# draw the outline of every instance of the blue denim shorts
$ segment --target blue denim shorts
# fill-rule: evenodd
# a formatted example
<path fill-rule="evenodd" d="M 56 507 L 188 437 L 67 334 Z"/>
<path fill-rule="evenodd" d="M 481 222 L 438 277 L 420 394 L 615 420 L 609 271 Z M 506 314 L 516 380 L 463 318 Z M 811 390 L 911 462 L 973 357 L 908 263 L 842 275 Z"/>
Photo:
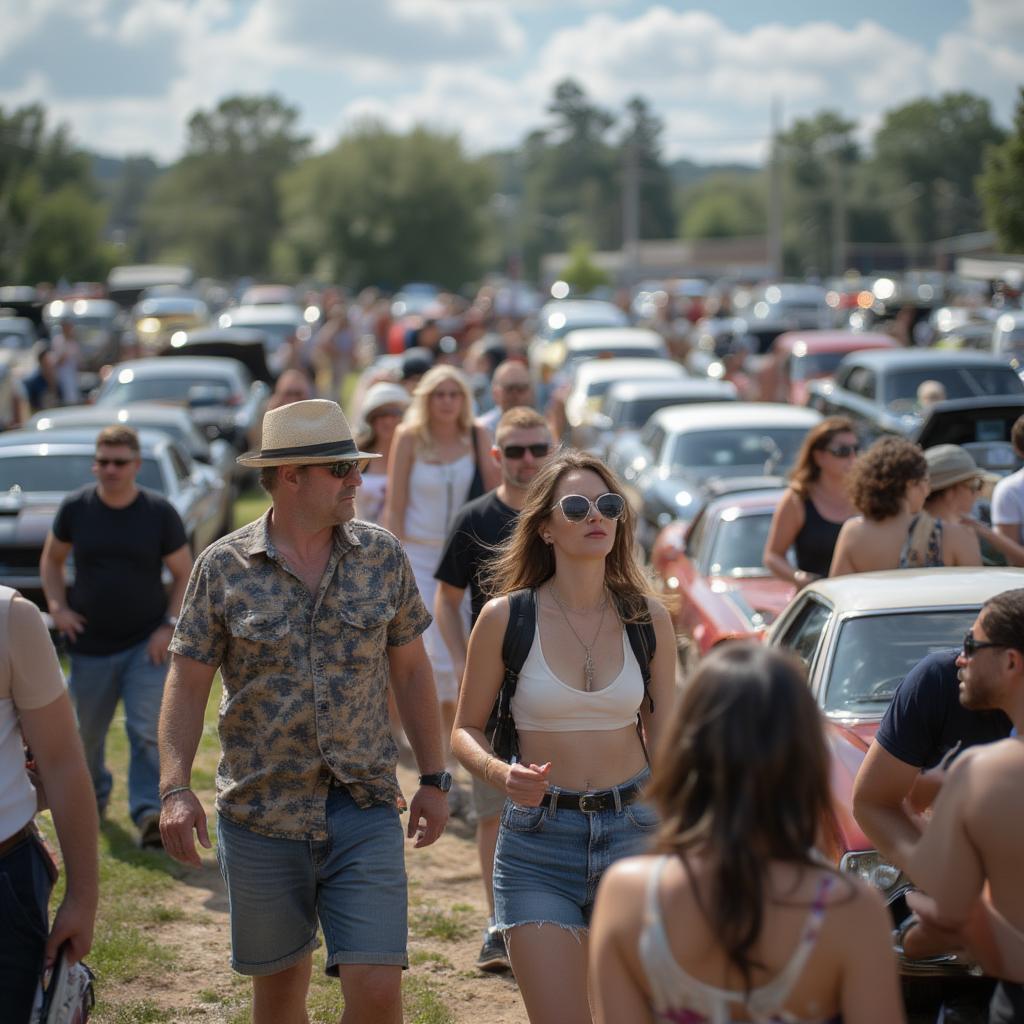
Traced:
<path fill-rule="evenodd" d="M 650 805 L 638 801 L 613 809 L 591 812 L 550 807 L 524 807 L 507 799 L 502 813 L 494 864 L 494 896 L 496 927 L 504 932 L 519 925 L 553 923 L 579 933 L 588 929 L 598 884 L 605 870 L 618 859 L 644 852 L 659 820 Z M 641 773 L 621 784 L 622 788 L 645 780 L 649 773 L 646 767 Z"/>
<path fill-rule="evenodd" d="M 407 968 L 407 889 L 404 859 L 404 836 L 396 806 L 376 805 L 362 810 L 343 787 L 331 786 L 327 800 L 327 841 L 293 840 L 264 836 L 218 817 L 218 858 L 228 891 L 233 969 L 243 975 L 270 975 L 284 970 L 303 960 L 317 945 L 318 919 L 327 945 L 326 973 L 336 975 L 341 964 L 399 965 Z"/>

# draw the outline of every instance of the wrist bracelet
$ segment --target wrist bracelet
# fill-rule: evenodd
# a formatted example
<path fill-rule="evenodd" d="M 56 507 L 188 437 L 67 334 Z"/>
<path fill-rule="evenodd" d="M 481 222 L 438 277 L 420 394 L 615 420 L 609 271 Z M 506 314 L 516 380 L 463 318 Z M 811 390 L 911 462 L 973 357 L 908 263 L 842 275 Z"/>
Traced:
<path fill-rule="evenodd" d="M 162 803 L 169 797 L 176 794 L 184 792 L 192 792 L 191 787 L 189 786 L 179 786 L 177 787 L 173 787 L 160 794 L 160 802 Z"/>

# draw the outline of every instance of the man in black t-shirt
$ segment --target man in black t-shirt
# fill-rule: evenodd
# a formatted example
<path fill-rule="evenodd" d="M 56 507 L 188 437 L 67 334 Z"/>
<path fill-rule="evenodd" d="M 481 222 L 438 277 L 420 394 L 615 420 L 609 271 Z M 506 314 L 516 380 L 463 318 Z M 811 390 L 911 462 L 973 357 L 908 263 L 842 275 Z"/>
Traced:
<path fill-rule="evenodd" d="M 473 625 L 488 598 L 481 586 L 481 573 L 497 547 L 511 535 L 530 484 L 552 451 L 552 437 L 544 417 L 529 407 L 514 407 L 503 414 L 497 424 L 492 455 L 501 470 L 501 481 L 496 489 L 464 505 L 452 524 L 435 577 L 439 581 L 433 613 L 451 654 L 458 679 L 462 680 L 466 663 L 467 637 L 461 608 L 466 588 L 470 589 Z M 507 970 L 509 965 L 502 937 L 494 930 L 492 876 L 494 853 L 504 795 L 474 777 L 472 793 L 481 871 L 491 916 L 477 965 L 487 971 Z"/>
<path fill-rule="evenodd" d="M 130 750 L 128 785 L 129 809 L 143 846 L 160 846 L 157 728 L 171 637 L 191 568 L 192 558 L 182 522 L 174 507 L 162 496 L 135 484 L 141 461 L 138 437 L 130 427 L 110 426 L 99 433 L 93 470 L 98 483 L 71 493 L 62 502 L 45 543 L 40 567 L 44 592 L 52 619 L 69 644 L 71 667 L 69 683 L 100 813 L 104 813 L 112 787 L 112 777 L 104 762 L 105 739 L 118 699 L 123 699 Z M 73 552 L 76 578 L 69 592 L 64 579 L 65 562 Z M 172 588 L 169 599 L 161 581 L 164 565 L 171 572 Z"/>
<path fill-rule="evenodd" d="M 888 859 L 903 865 L 920 836 L 920 830 L 903 804 L 920 774 L 968 747 L 1008 737 L 1012 724 L 1002 711 L 970 709 L 961 702 L 956 660 L 960 651 L 950 650 L 928 655 L 911 670 L 899 686 L 854 782 L 853 813 L 867 836 Z"/>

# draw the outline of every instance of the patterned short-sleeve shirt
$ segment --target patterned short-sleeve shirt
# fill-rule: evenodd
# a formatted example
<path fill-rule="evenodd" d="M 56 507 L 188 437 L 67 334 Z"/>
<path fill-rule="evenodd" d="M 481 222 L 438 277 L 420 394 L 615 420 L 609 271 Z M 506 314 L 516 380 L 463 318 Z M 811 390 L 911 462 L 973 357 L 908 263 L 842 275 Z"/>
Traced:
<path fill-rule="evenodd" d="M 233 822 L 269 837 L 326 839 L 326 798 L 332 778 L 345 786 L 359 806 L 393 803 L 398 795 L 397 750 L 391 736 L 387 715 L 388 647 L 406 644 L 421 634 L 431 622 L 404 552 L 393 534 L 371 524 L 355 520 L 335 529 L 332 551 L 316 595 L 292 572 L 269 538 L 269 513 L 208 547 L 194 564 L 170 651 L 220 668 L 223 687 L 218 726 L 222 750 L 217 776 L 217 811 Z"/>

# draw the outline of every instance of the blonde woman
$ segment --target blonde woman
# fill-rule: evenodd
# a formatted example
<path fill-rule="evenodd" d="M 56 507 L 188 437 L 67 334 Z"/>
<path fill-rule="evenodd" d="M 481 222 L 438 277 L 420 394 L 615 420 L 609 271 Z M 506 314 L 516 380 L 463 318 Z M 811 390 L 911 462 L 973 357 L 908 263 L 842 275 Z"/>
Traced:
<path fill-rule="evenodd" d="M 414 388 L 412 400 L 392 443 L 389 461 L 383 525 L 404 543 L 421 596 L 428 608 L 433 608 L 437 583 L 434 576 L 450 524 L 464 503 L 498 485 L 499 469 L 489 455 L 490 440 L 484 428 L 474 427 L 471 391 L 464 375 L 453 366 L 443 365 L 432 368 Z M 423 638 L 433 668 L 442 717 L 442 732 L 447 744 L 453 724 L 459 684 L 450 654 L 436 623 L 431 624 Z"/>
<path fill-rule="evenodd" d="M 591 1024 L 587 992 L 587 938 L 596 886 L 604 870 L 616 859 L 642 851 L 658 822 L 644 800 L 648 752 L 653 752 L 673 702 L 675 646 L 670 618 L 663 605 L 648 598 L 648 586 L 634 555 L 633 515 L 614 476 L 599 458 L 571 450 L 553 457 L 534 479 L 511 538 L 492 564 L 490 592 L 502 594 L 486 604 L 471 635 L 453 742 L 455 753 L 468 771 L 506 793 L 494 863 L 495 927 L 504 935 L 531 1024 Z M 537 608 L 531 649 L 522 666 L 511 708 L 519 739 L 520 761 L 511 765 L 495 757 L 484 730 L 503 679 L 502 643 L 510 613 L 509 593 L 530 587 Z M 652 620 L 656 642 L 648 690 L 624 623 Z"/>

